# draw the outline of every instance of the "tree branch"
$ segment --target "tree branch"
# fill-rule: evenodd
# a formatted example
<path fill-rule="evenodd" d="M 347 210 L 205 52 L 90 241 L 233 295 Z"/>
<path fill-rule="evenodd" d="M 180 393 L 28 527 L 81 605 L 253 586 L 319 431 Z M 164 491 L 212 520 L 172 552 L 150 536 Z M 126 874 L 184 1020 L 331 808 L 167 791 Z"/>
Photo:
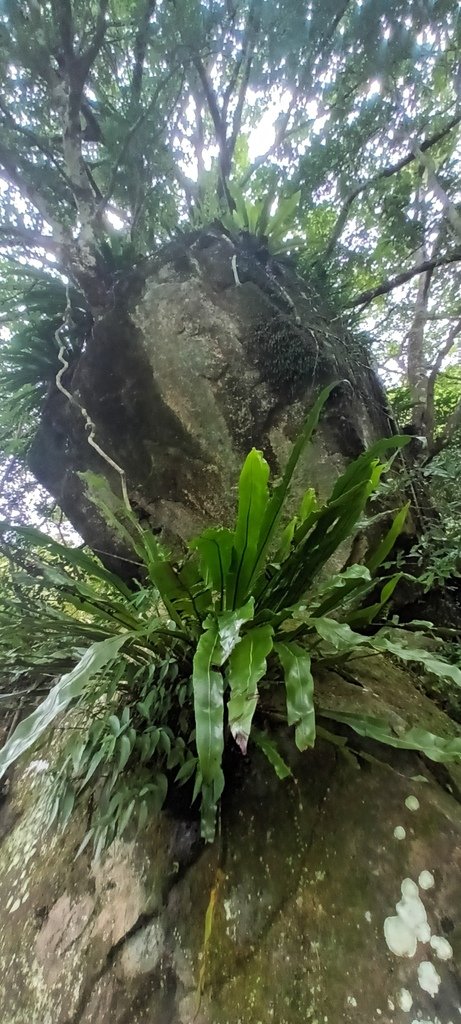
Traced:
<path fill-rule="evenodd" d="M 53 20 L 55 20 L 58 27 L 61 44 L 66 63 L 74 58 L 74 27 L 71 0 L 54 0 L 53 5 Z"/>
<path fill-rule="evenodd" d="M 119 169 L 128 152 L 129 146 L 136 133 L 153 110 L 163 89 L 174 76 L 181 65 L 176 65 L 171 68 L 169 73 L 164 80 L 159 83 L 149 103 L 141 112 L 138 117 L 130 126 L 122 143 L 112 168 L 109 182 L 106 193 L 101 202 L 98 209 L 99 216 L 105 211 L 112 196 L 115 188 Z M 175 97 L 174 106 L 175 107 L 182 90 L 184 79 L 181 77 L 180 87 Z"/>
<path fill-rule="evenodd" d="M 78 58 L 79 69 L 82 80 L 82 89 L 91 68 L 100 50 L 103 43 L 107 28 L 107 20 L 108 0 L 99 0 L 98 10 L 93 38 L 87 49 L 80 54 Z"/>
<path fill-rule="evenodd" d="M 220 161 L 221 171 L 224 177 L 226 177 L 226 163 L 227 147 L 226 126 L 218 106 L 217 97 L 202 59 L 199 55 L 194 55 L 192 59 L 200 80 L 208 107 L 211 116 L 220 153 Z"/>
<path fill-rule="evenodd" d="M 0 225 L 0 247 L 4 244 L 24 246 L 30 249 L 42 249 L 51 253 L 56 254 L 60 254 L 60 246 L 53 238 L 28 229 L 19 225 L 7 225 Z M 5 242 L 1 241 L 4 237 Z"/>
<path fill-rule="evenodd" d="M 64 244 L 70 240 L 64 228 L 56 221 L 52 212 L 44 198 L 27 179 L 17 160 L 0 141 L 0 164 L 13 187 L 17 188 L 21 195 L 31 203 L 43 219 L 51 227 L 54 239 L 60 244 Z"/>
<path fill-rule="evenodd" d="M 141 96 L 144 67 L 148 43 L 148 36 L 150 20 L 156 8 L 156 0 L 146 0 L 144 11 L 139 23 L 134 42 L 134 64 L 131 85 L 131 106 L 136 109 L 139 105 Z"/>
<path fill-rule="evenodd" d="M 415 157 L 426 171 L 429 188 L 440 202 L 445 212 L 448 222 L 460 242 L 461 240 L 461 215 L 441 184 L 436 173 L 435 165 L 431 157 L 423 152 L 422 148 L 415 146 L 414 151 Z"/>
<path fill-rule="evenodd" d="M 239 182 L 239 187 L 242 188 L 246 185 L 253 175 L 279 147 L 281 145 L 288 133 L 288 127 L 291 115 L 298 98 L 298 91 L 296 90 L 289 104 L 287 111 L 280 116 L 278 125 L 274 141 L 264 154 L 258 156 Z"/>
<path fill-rule="evenodd" d="M 18 123 L 4 104 L 0 98 L 0 109 L 4 116 L 7 123 L 12 130 L 21 135 L 49 159 L 67 185 L 71 187 L 71 183 L 66 173 L 53 152 L 49 147 L 46 140 L 43 139 L 32 130 Z"/>
<path fill-rule="evenodd" d="M 388 178 L 396 174 L 417 159 L 416 151 L 413 149 L 394 164 L 390 165 L 378 172 L 369 179 L 355 187 L 348 195 L 338 217 L 323 255 L 323 259 L 329 259 L 341 235 L 348 218 L 351 205 L 359 195 L 375 186 L 380 180 Z M 461 123 L 461 114 L 456 114 L 445 126 L 432 136 L 422 142 L 419 151 L 424 153 L 439 142 L 455 127 Z"/>
<path fill-rule="evenodd" d="M 352 301 L 347 304 L 344 308 L 349 309 L 357 308 L 359 306 L 365 307 L 376 298 L 389 292 L 410 280 L 415 276 L 426 273 L 438 267 L 446 266 L 461 261 L 461 249 L 450 254 L 433 259 L 427 260 L 409 270 L 396 275 L 383 282 L 379 286 L 367 290 L 361 293 Z"/>
<path fill-rule="evenodd" d="M 445 343 L 439 351 L 430 371 L 427 381 L 426 392 L 426 425 L 429 449 L 432 452 L 435 443 L 434 438 L 435 414 L 435 388 L 438 375 L 444 359 L 449 355 L 455 345 L 456 339 L 461 332 L 461 318 L 457 323 L 453 326 L 448 335 Z"/>
<path fill-rule="evenodd" d="M 461 400 L 453 412 L 448 418 L 443 433 L 433 444 L 430 452 L 423 465 L 426 465 L 448 445 L 454 436 L 457 430 L 461 428 Z"/>
<path fill-rule="evenodd" d="M 237 97 L 237 102 L 232 121 L 232 128 L 230 138 L 227 147 L 227 160 L 228 166 L 227 173 L 229 173 L 235 147 L 240 130 L 244 105 L 249 83 L 253 58 L 260 25 L 260 0 L 252 0 L 248 14 L 241 53 L 225 94 L 223 102 L 223 119 L 226 120 L 229 101 L 241 72 L 241 79 Z"/>
<path fill-rule="evenodd" d="M 410 327 L 403 341 L 402 350 L 406 349 L 407 377 L 412 406 L 412 421 L 416 426 L 418 433 L 423 433 L 426 426 L 425 420 L 427 387 L 426 372 L 426 363 L 424 349 L 425 325 L 425 315 L 428 306 L 429 294 L 434 267 L 419 275 L 416 300 Z M 424 240 L 416 255 L 415 266 L 421 265 L 428 257 L 426 246 Z M 421 190 L 418 189 L 416 197 L 416 213 L 421 216 L 422 206 Z"/>

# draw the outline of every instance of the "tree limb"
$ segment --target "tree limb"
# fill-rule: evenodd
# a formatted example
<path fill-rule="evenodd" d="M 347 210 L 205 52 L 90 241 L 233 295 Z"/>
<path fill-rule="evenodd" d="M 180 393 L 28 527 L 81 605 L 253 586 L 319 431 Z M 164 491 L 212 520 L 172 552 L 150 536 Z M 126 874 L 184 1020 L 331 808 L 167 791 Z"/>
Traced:
<path fill-rule="evenodd" d="M 136 133 L 153 110 L 163 89 L 172 78 L 179 68 L 179 64 L 171 68 L 169 73 L 164 80 L 159 83 L 149 103 L 140 113 L 136 120 L 132 122 L 126 134 L 111 170 L 111 174 L 107 190 L 98 208 L 98 214 L 101 215 L 106 209 L 115 189 L 118 172 L 122 163 L 126 156 L 130 144 Z M 174 101 L 175 107 L 182 90 L 184 79 L 181 77 L 180 87 Z"/>
<path fill-rule="evenodd" d="M 375 186 L 380 180 L 388 178 L 396 174 L 418 158 L 413 148 L 409 153 L 394 164 L 390 165 L 378 172 L 366 181 L 356 186 L 348 195 L 338 217 L 323 255 L 323 259 L 329 259 L 341 235 L 348 218 L 351 205 L 359 195 Z M 461 123 L 461 114 L 456 114 L 445 126 L 432 136 L 422 142 L 419 151 L 424 153 L 443 139 L 455 127 Z"/>
<path fill-rule="evenodd" d="M 14 131 L 21 135 L 26 139 L 45 156 L 48 158 L 68 186 L 72 185 L 66 173 L 53 152 L 49 147 L 46 141 L 39 136 L 32 130 L 18 123 L 4 104 L 0 98 L 0 109 L 4 116 L 9 127 Z"/>
<path fill-rule="evenodd" d="M 427 384 L 426 375 L 426 365 L 424 349 L 425 325 L 425 315 L 428 305 L 430 287 L 434 270 L 433 266 L 419 276 L 416 300 L 410 327 L 403 341 L 403 351 L 406 347 L 407 379 L 410 392 L 412 407 L 412 422 L 416 425 L 417 433 L 422 433 L 426 427 L 425 421 Z M 428 257 L 425 240 L 416 255 L 415 265 L 417 266 L 426 261 Z M 421 191 L 419 188 L 416 197 L 416 208 L 417 214 L 421 215 L 422 203 Z"/>
<path fill-rule="evenodd" d="M 24 246 L 30 249 L 42 249 L 54 254 L 60 254 L 60 246 L 53 238 L 31 230 L 19 225 L 7 225 L 0 225 L 0 247 L 4 244 Z M 5 238 L 5 243 L 1 240 Z"/>
<path fill-rule="evenodd" d="M 66 61 L 67 62 L 73 59 L 74 55 L 74 27 L 71 0 L 54 0 L 53 5 L 53 19 L 57 23 L 63 53 Z"/>
<path fill-rule="evenodd" d="M 204 64 L 200 56 L 196 53 L 192 59 L 201 83 L 214 128 L 220 155 L 220 161 L 221 173 L 225 179 L 227 176 L 227 139 L 226 126 L 218 106 L 217 97 Z"/>
<path fill-rule="evenodd" d="M 415 146 L 414 151 L 415 158 L 421 163 L 427 174 L 427 178 L 429 187 L 441 204 L 444 210 L 448 221 L 459 241 L 461 241 L 461 216 L 456 207 L 449 197 L 438 178 L 435 167 L 434 162 L 430 156 L 425 154 L 421 147 Z"/>
<path fill-rule="evenodd" d="M 265 152 L 256 158 L 253 163 L 239 181 L 239 188 L 243 188 L 248 182 L 256 171 L 262 166 L 271 155 L 275 153 L 286 137 L 288 132 L 288 127 L 291 115 L 298 98 L 298 91 L 296 90 L 289 104 L 287 111 L 280 116 L 279 122 L 274 141 Z"/>
<path fill-rule="evenodd" d="M 461 429 L 461 399 L 452 414 L 448 417 L 446 425 L 442 435 L 433 443 L 431 450 L 423 465 L 427 465 L 437 455 L 450 443 L 458 429 Z"/>
<path fill-rule="evenodd" d="M 66 243 L 69 239 L 63 226 L 57 222 L 49 206 L 40 193 L 27 179 L 17 160 L 0 141 L 0 164 L 13 187 L 17 188 L 21 195 L 31 203 L 52 230 L 54 239 L 60 244 Z"/>
<path fill-rule="evenodd" d="M 429 259 L 407 271 L 405 271 L 390 278 L 374 288 L 369 289 L 361 293 L 352 301 L 346 304 L 345 309 L 351 309 L 362 306 L 363 308 L 376 298 L 389 292 L 420 274 L 423 274 L 436 268 L 449 265 L 455 262 L 461 262 L 461 249 L 450 254 L 433 259 Z"/>
<path fill-rule="evenodd" d="M 248 88 L 253 58 L 260 25 L 260 0 L 252 0 L 248 14 L 241 53 L 236 68 L 226 91 L 223 103 L 223 118 L 226 119 L 229 101 L 232 94 L 230 87 L 233 82 L 232 89 L 236 86 L 240 72 L 241 77 L 236 106 L 233 117 L 231 134 L 227 147 L 227 158 L 228 166 L 227 173 L 229 173 L 232 159 L 241 125 L 244 104 Z"/>
<path fill-rule="evenodd" d="M 131 83 L 131 107 L 137 108 L 140 102 L 145 61 L 148 43 L 148 36 L 150 20 L 156 8 L 156 0 L 146 0 L 145 7 L 136 32 L 133 50 L 134 50 L 134 64 Z"/>
<path fill-rule="evenodd" d="M 82 89 L 91 68 L 100 50 L 103 43 L 107 28 L 107 20 L 108 0 L 99 0 L 98 12 L 96 18 L 95 29 L 93 38 L 86 50 L 79 54 L 78 60 L 80 73 L 82 80 Z"/>
<path fill-rule="evenodd" d="M 426 394 L 426 421 L 429 450 L 432 451 L 435 443 L 434 438 L 435 414 L 435 387 L 438 375 L 444 359 L 449 355 L 453 348 L 457 338 L 461 332 L 461 317 L 450 331 L 444 344 L 439 351 L 430 371 L 427 381 Z"/>

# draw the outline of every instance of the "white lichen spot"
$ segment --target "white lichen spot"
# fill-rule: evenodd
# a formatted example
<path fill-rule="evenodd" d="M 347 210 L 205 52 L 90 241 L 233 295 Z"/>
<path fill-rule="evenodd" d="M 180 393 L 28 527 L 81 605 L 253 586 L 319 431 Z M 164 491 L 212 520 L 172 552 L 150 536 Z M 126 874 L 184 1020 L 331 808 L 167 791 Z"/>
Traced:
<path fill-rule="evenodd" d="M 410 1012 L 413 1004 L 413 998 L 409 990 L 405 988 L 401 988 L 397 996 L 397 1001 L 400 1008 L 403 1012 Z"/>
<path fill-rule="evenodd" d="M 418 798 L 413 795 L 409 795 L 405 800 L 405 805 L 409 811 L 416 811 L 420 808 L 420 804 Z"/>
<path fill-rule="evenodd" d="M 423 870 L 419 876 L 418 881 L 420 888 L 424 890 L 428 890 L 435 886 L 435 881 L 434 877 L 431 872 L 427 870 Z"/>
<path fill-rule="evenodd" d="M 368 923 L 371 923 L 372 919 L 372 916 L 370 911 L 366 911 L 364 915 L 365 919 Z"/>
<path fill-rule="evenodd" d="M 351 995 L 347 997 L 347 1004 L 352 1007 L 355 1008 L 357 1007 L 357 1001 L 355 997 Z"/>
<path fill-rule="evenodd" d="M 398 840 L 404 840 L 406 837 L 406 832 L 403 826 L 396 826 L 393 833 L 395 838 Z"/>
<path fill-rule="evenodd" d="M 387 1005 L 389 1010 L 393 1013 L 395 1009 L 395 1005 L 393 1000 L 389 997 L 387 1001 Z"/>
<path fill-rule="evenodd" d="M 439 960 L 450 960 L 453 956 L 453 950 L 449 942 L 444 937 L 433 935 L 430 940 L 430 944 Z"/>
<path fill-rule="evenodd" d="M 417 941 L 428 942 L 430 938 L 431 933 L 427 918 L 426 910 L 419 895 L 419 888 L 411 878 L 405 878 L 401 884 L 402 899 L 396 905 L 396 916 L 391 916 L 385 919 L 384 926 L 384 935 L 389 949 L 396 955 L 412 958 L 416 952 Z"/>
<path fill-rule="evenodd" d="M 433 998 L 437 995 L 441 983 L 441 979 L 434 966 L 430 961 L 422 961 L 418 966 L 418 981 L 421 988 L 425 991 Z"/>
<path fill-rule="evenodd" d="M 415 934 L 401 918 L 400 916 L 393 916 L 385 919 L 384 924 L 384 934 L 387 945 L 391 952 L 398 956 L 412 958 L 416 952 L 417 942 Z"/>
<path fill-rule="evenodd" d="M 397 903 L 396 908 L 397 914 L 414 934 L 415 938 L 423 942 L 428 942 L 430 935 L 430 931 L 427 920 L 427 915 L 426 910 L 419 896 L 418 885 L 412 880 L 406 877 L 401 884 L 402 899 Z"/>
<path fill-rule="evenodd" d="M 15 912 L 20 908 L 21 902 L 19 898 L 17 898 L 12 905 L 9 911 L 10 915 L 11 914 Z"/>
<path fill-rule="evenodd" d="M 401 892 L 403 897 L 410 898 L 414 898 L 419 896 L 418 885 L 411 879 L 407 877 L 402 881 L 401 886 Z"/>

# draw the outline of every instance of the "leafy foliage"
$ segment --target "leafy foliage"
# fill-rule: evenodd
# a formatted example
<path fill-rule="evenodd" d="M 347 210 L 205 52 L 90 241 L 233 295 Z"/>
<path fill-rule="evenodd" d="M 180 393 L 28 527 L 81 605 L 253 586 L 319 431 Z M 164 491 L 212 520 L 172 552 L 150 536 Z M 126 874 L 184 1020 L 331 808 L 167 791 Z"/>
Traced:
<path fill-rule="evenodd" d="M 415 249 L 436 243 L 437 258 L 459 257 L 446 209 L 443 216 L 427 173 L 414 151 L 416 143 L 433 168 L 452 208 L 459 202 L 459 119 L 457 107 L 459 32 L 458 7 L 452 0 L 380 0 L 371 4 L 345 4 L 340 0 L 299 5 L 299 0 L 241 0 L 237 6 L 218 0 L 207 6 L 195 0 L 164 4 L 136 0 L 42 5 L 26 0 L 23 4 L 5 3 L 0 22 L 0 63 L 3 85 L 1 106 L 0 273 L 3 294 L 13 292 L 29 307 L 28 283 L 16 281 L 24 269 L 39 272 L 52 286 L 59 276 L 72 280 L 90 303 L 101 301 L 101 278 L 110 300 L 114 271 L 147 256 L 188 222 L 201 223 L 222 214 L 227 190 L 245 198 L 230 215 L 232 226 L 269 238 L 269 249 L 278 253 L 285 238 L 277 221 L 300 194 L 290 232 L 300 238 L 300 265 L 310 281 L 320 267 L 342 310 L 357 302 L 360 293 L 412 265 Z M 384 323 L 375 325 L 381 349 L 402 342 L 413 297 L 411 283 L 396 305 L 377 297 Z M 452 317 L 456 306 L 457 278 L 446 265 L 433 275 L 434 307 Z M 270 217 L 270 195 L 280 198 L 278 211 Z"/>
<path fill-rule="evenodd" d="M 101 478 L 85 477 L 94 501 L 133 548 L 145 568 L 146 582 L 133 591 L 85 552 L 66 548 L 30 529 L 0 525 L 5 544 L 22 544 L 28 559 L 17 582 L 21 589 L 14 596 L 2 595 L 0 644 L 4 663 L 14 636 L 14 660 L 38 674 L 53 674 L 63 653 L 72 664 L 29 718 L 22 721 L 0 753 L 1 772 L 41 737 L 66 709 L 70 738 L 63 742 L 49 817 L 66 821 L 76 801 L 94 792 L 92 820 L 82 846 L 93 840 L 97 854 L 134 819 L 140 828 L 167 797 L 168 785 L 190 785 L 192 801 L 201 796 L 202 837 L 211 842 L 215 833 L 216 809 L 224 787 L 223 751 L 232 738 L 244 754 L 252 735 L 281 778 L 290 773 L 277 750 L 262 730 L 253 731 L 253 720 L 267 692 L 284 687 L 287 725 L 294 728 L 296 746 L 303 751 L 314 744 L 316 732 L 314 697 L 316 665 L 339 663 L 358 650 L 387 651 L 401 659 L 419 661 L 432 673 L 461 685 L 461 670 L 395 635 L 391 626 L 377 624 L 395 585 L 395 577 L 381 585 L 376 575 L 402 527 L 407 509 L 402 510 L 366 565 L 351 566 L 334 575 L 328 570 L 329 560 L 354 533 L 368 501 L 406 437 L 391 437 L 375 444 L 344 471 L 324 505 L 308 490 L 295 517 L 284 523 L 293 474 L 334 386 L 323 390 L 306 420 L 280 482 L 269 488 L 269 467 L 260 452 L 251 450 L 240 473 L 237 514 L 234 529 L 208 528 L 190 544 L 190 555 L 178 566 L 168 558 L 153 534 L 142 528 L 123 504 L 119 504 Z M 414 729 L 396 739 L 382 723 L 321 708 L 316 713 L 344 722 L 360 735 L 371 735 L 383 742 L 419 750 L 435 760 L 461 760 L 461 739 L 444 740 Z"/>
<path fill-rule="evenodd" d="M 287 235 L 292 234 L 301 195 L 300 190 L 277 200 L 276 190 L 269 191 L 265 197 L 253 202 L 246 200 L 241 190 L 236 185 L 228 187 L 233 204 L 233 210 L 226 215 L 222 214 L 220 218 L 225 227 L 254 237 L 267 247 L 270 253 L 275 256 L 294 248 L 296 244 L 293 238 L 287 240 Z M 272 208 L 276 202 L 276 210 L 272 213 Z"/>
<path fill-rule="evenodd" d="M 82 348 L 91 328 L 92 319 L 82 295 L 72 286 L 67 290 L 64 282 L 58 277 L 52 278 L 33 267 L 18 272 L 10 273 L 4 283 L 0 321 L 0 329 L 4 325 L 5 337 L 0 342 L 0 355 L 2 366 L 0 385 L 0 449 L 7 455 L 24 455 L 34 435 L 43 403 L 61 365 L 58 354 L 61 343 L 66 360 L 70 365 Z M 65 312 L 69 301 L 69 315 L 64 326 Z M 59 329 L 59 345 L 56 337 Z"/>

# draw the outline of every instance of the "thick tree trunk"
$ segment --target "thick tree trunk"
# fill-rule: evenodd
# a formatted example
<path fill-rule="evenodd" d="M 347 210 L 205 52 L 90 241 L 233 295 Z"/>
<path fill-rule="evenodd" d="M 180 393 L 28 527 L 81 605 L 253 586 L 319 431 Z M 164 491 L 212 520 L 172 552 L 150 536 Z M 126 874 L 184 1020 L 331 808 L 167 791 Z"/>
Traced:
<path fill-rule="evenodd" d="M 102 865 L 91 864 L 88 853 L 73 861 L 86 824 L 76 816 L 64 839 L 52 834 L 44 840 L 40 794 L 47 789 L 48 772 L 17 779 L 0 821 L 4 837 L 0 852 L 0 954 L 5 984 L 0 1001 L 3 1024 L 270 1024 L 437 1024 L 454 1024 L 460 1013 L 457 968 L 461 957 L 459 772 L 435 771 L 417 755 L 389 750 L 355 737 L 359 761 L 322 739 L 311 753 L 300 755 L 283 728 L 277 737 L 294 775 L 282 783 L 254 750 L 246 760 L 234 753 L 228 765 L 219 839 L 206 849 L 198 840 L 198 823 L 177 806 L 164 814 L 137 840 L 117 844 Z M 276 473 L 285 460 L 305 409 L 320 386 L 337 379 L 346 380 L 333 394 L 313 446 L 299 472 L 298 489 L 311 482 L 324 494 L 342 466 L 369 442 L 390 430 L 383 393 L 364 352 L 289 269 L 265 267 L 242 245 L 236 248 L 220 233 L 210 232 L 172 247 L 144 270 L 128 295 L 119 290 L 66 384 L 94 422 L 98 442 L 126 474 L 131 502 L 169 538 L 185 540 L 206 521 L 227 521 L 233 512 L 238 465 L 252 444 L 264 450 Z M 89 467 L 107 473 L 115 487 L 120 481 L 88 444 L 79 410 L 55 390 L 49 397 L 30 462 L 39 479 L 54 493 L 78 530 L 93 547 L 118 555 L 113 538 L 86 500 L 78 472 Z M 378 657 L 348 665 L 348 685 L 337 671 L 317 675 L 324 710 L 350 707 L 387 718 L 397 734 L 414 724 L 444 736 L 454 725 L 418 692 L 409 673 Z"/>

